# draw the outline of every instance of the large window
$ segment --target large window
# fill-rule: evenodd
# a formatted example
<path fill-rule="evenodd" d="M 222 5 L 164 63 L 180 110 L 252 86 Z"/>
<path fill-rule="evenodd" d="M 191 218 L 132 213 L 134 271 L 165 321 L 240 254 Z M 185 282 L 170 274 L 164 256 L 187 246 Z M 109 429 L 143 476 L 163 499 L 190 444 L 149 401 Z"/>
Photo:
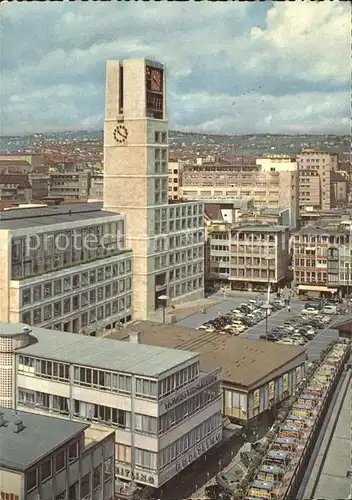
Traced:
<path fill-rule="evenodd" d="M 157 381 L 141 378 L 136 378 L 136 396 L 141 397 L 148 399 L 157 399 Z"/>
<path fill-rule="evenodd" d="M 77 440 L 76 442 L 70 445 L 68 453 L 69 460 L 69 464 L 70 463 L 77 460 L 79 457 L 79 443 Z"/>
<path fill-rule="evenodd" d="M 156 453 L 141 449 L 136 448 L 135 453 L 135 464 L 149 470 L 156 470 L 157 466 L 157 457 Z"/>
<path fill-rule="evenodd" d="M 135 414 L 135 430 L 143 433 L 155 435 L 157 434 L 157 420 L 155 417 L 151 417 L 146 415 L 139 414 Z"/>
<path fill-rule="evenodd" d="M 51 459 L 49 459 L 47 460 L 41 464 L 41 481 L 43 482 L 50 478 L 52 475 L 52 463 Z"/>
<path fill-rule="evenodd" d="M 102 465 L 98 465 L 98 466 L 94 468 L 93 473 L 93 490 L 94 490 L 101 486 L 102 480 Z"/>
<path fill-rule="evenodd" d="M 172 392 L 188 384 L 193 381 L 198 377 L 199 373 L 199 362 L 198 362 L 178 372 L 167 377 L 159 382 L 159 396 L 166 396 Z"/>
<path fill-rule="evenodd" d="M 32 469 L 26 474 L 26 489 L 27 493 L 32 490 L 38 486 L 38 469 L 36 468 Z"/>
<path fill-rule="evenodd" d="M 22 305 L 27 305 L 31 303 L 31 289 L 29 288 L 27 288 L 22 290 Z"/>
<path fill-rule="evenodd" d="M 104 461 L 104 471 L 103 469 L 104 477 L 104 481 L 106 481 L 110 479 L 112 477 L 113 473 L 113 462 L 112 458 L 109 458 Z"/>
<path fill-rule="evenodd" d="M 81 484 L 81 497 L 83 500 L 89 496 L 91 491 L 90 484 L 90 472 L 83 477 Z"/>
<path fill-rule="evenodd" d="M 56 472 L 58 472 L 62 470 L 66 467 L 66 454 L 65 450 L 63 450 L 57 454 L 55 458 L 55 468 Z"/>
<path fill-rule="evenodd" d="M 131 377 L 127 375 L 112 373 L 94 369 L 75 366 L 74 369 L 74 380 L 75 384 L 91 387 L 97 387 L 100 389 L 116 392 L 120 392 L 129 393 L 131 390 Z"/>

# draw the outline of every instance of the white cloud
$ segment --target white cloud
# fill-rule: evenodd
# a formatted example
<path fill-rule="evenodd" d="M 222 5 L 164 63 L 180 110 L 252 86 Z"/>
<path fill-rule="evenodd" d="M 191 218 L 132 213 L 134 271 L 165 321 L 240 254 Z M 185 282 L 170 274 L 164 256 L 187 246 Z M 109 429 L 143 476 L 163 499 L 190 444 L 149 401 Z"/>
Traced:
<path fill-rule="evenodd" d="M 149 57 L 166 63 L 169 77 L 168 85 L 170 126 L 180 129 L 242 133 L 251 132 L 326 132 L 345 133 L 349 132 L 350 98 L 350 36 L 351 22 L 349 6 L 341 2 L 235 3 L 210 2 L 94 3 L 65 2 L 46 4 L 1 4 L 0 24 L 1 63 L 2 67 L 0 101 L 1 112 L 0 133 L 26 133 L 36 131 L 102 127 L 102 116 L 104 111 L 105 73 L 105 60 L 133 57 Z"/>

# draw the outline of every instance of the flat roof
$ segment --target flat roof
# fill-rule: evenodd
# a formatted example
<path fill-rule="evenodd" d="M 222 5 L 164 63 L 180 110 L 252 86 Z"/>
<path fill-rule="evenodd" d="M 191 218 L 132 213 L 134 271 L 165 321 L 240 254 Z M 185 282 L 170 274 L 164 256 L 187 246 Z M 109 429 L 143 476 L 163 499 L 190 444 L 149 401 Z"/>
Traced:
<path fill-rule="evenodd" d="M 59 448 L 66 442 L 89 427 L 88 424 L 74 422 L 64 419 L 56 418 L 52 416 L 45 416 L 27 412 L 17 411 L 0 407 L 0 413 L 3 412 L 5 425 L 0 427 L 0 468 L 4 468 L 20 470 L 25 470 L 51 452 Z M 14 432 L 14 424 L 16 420 L 22 420 L 24 425 L 24 429 L 17 433 Z"/>
<path fill-rule="evenodd" d="M 246 231 L 251 232 L 255 231 L 258 232 L 283 232 L 288 231 L 288 227 L 287 226 L 279 225 L 272 225 L 249 224 L 241 226 L 233 228 L 232 227 L 232 232 L 242 232 Z"/>
<path fill-rule="evenodd" d="M 99 369 L 127 373 L 154 378 L 196 357 L 198 353 L 185 350 L 179 350 L 168 347 L 161 347 L 153 345 L 145 345 L 136 343 L 118 342 L 108 338 L 94 337 L 83 335 L 32 327 L 32 339 L 33 343 L 29 346 L 18 350 L 15 352 L 25 355 L 91 367 Z"/>
<path fill-rule="evenodd" d="M 102 203 L 89 203 L 83 204 L 79 203 L 77 204 L 57 205 L 37 207 L 27 208 L 16 208 L 0 212 L 0 229 L 21 229 L 25 227 L 34 227 L 70 223 L 87 220 L 117 216 L 122 215 L 104 210 Z"/>
<path fill-rule="evenodd" d="M 0 337 L 11 337 L 17 335 L 22 335 L 28 331 L 32 330 L 31 329 L 28 325 L 19 323 L 8 323 L 0 322 Z"/>
<path fill-rule="evenodd" d="M 216 332 L 207 332 L 190 328 L 148 321 L 136 321 L 124 330 L 113 332 L 108 338 L 127 339 L 131 331 L 139 332 L 141 344 L 154 345 L 183 349 L 188 349 L 200 353 L 201 371 L 210 372 L 222 366 L 222 380 L 245 387 L 250 387 L 274 371 L 279 369 L 305 352 L 305 348 L 289 346 L 227 335 L 223 335 Z"/>

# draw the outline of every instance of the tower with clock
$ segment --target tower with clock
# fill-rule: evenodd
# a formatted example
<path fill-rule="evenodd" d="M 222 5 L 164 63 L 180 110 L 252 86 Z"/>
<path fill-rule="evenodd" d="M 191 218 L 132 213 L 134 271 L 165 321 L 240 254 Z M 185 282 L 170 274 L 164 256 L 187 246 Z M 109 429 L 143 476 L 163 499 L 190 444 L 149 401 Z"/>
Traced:
<path fill-rule="evenodd" d="M 167 293 L 166 287 L 159 287 L 168 280 L 155 270 L 154 236 L 161 228 L 156 227 L 156 221 L 160 218 L 160 209 L 168 203 L 167 126 L 165 90 L 165 69 L 162 64 L 144 59 L 112 61 L 107 62 L 106 87 L 106 109 L 104 131 L 104 209 L 126 214 L 126 245 L 133 249 L 133 307 L 134 319 L 146 319 L 149 311 L 154 310 L 158 303 L 158 295 Z"/>
<path fill-rule="evenodd" d="M 133 250 L 132 288 L 133 320 L 147 320 L 169 295 L 180 298 L 183 292 L 189 298 L 199 298 L 203 290 L 203 243 L 196 243 L 194 252 L 192 248 L 192 239 L 188 243 L 188 251 L 197 256 L 198 262 L 192 261 L 192 277 L 184 277 L 184 282 L 169 287 L 177 260 L 172 241 L 177 225 L 169 224 L 170 215 L 175 209 L 168 204 L 168 129 L 166 99 L 166 71 L 163 64 L 145 59 L 133 59 L 120 61 L 108 61 L 106 77 L 106 98 L 104 132 L 104 210 L 125 214 L 125 246 Z M 203 208 L 193 207 L 194 203 L 188 209 L 185 203 L 181 212 L 202 214 L 197 218 L 203 230 Z M 178 220 L 180 227 L 189 227 L 190 222 Z M 200 269 L 199 275 L 193 270 Z M 192 228 L 196 228 L 192 218 Z"/>

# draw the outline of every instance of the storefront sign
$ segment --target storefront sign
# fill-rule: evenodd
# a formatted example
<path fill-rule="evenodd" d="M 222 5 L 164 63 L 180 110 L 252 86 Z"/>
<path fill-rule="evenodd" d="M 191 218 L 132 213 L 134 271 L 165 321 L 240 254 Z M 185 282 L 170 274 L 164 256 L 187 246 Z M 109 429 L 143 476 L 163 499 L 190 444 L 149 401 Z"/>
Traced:
<path fill-rule="evenodd" d="M 186 388 L 183 392 L 171 398 L 164 402 L 164 407 L 166 411 L 179 404 L 190 397 L 195 394 L 216 382 L 218 378 L 217 374 L 210 374 L 195 383 L 190 387 Z"/>
<path fill-rule="evenodd" d="M 268 385 L 269 400 L 271 400 L 275 399 L 275 383 L 274 381 L 270 381 Z"/>
<path fill-rule="evenodd" d="M 138 471 L 134 471 L 134 481 L 153 486 L 157 483 L 156 479 L 157 478 L 149 473 L 145 473 Z M 117 476 L 128 479 L 132 479 L 131 473 L 131 469 L 130 468 L 117 465 L 115 470 Z"/>
<path fill-rule="evenodd" d="M 253 408 L 259 408 L 260 404 L 260 392 L 259 390 L 255 390 L 253 394 Z"/>
<path fill-rule="evenodd" d="M 283 392 L 284 392 L 288 391 L 289 387 L 289 381 L 288 374 L 284 374 L 283 377 Z"/>
<path fill-rule="evenodd" d="M 220 442 L 222 438 L 222 433 L 218 432 L 205 440 L 197 446 L 176 463 L 176 473 L 178 473 L 210 449 L 216 444 Z"/>

